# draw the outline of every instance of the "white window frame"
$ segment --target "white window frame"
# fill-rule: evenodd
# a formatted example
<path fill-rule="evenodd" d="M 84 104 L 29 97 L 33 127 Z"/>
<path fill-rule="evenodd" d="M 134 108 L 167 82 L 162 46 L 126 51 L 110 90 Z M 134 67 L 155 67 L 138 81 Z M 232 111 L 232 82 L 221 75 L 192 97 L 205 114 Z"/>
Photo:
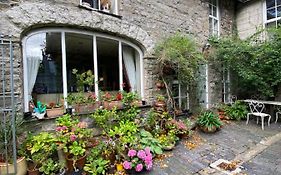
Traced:
<path fill-rule="evenodd" d="M 216 0 L 216 5 L 212 4 L 209 0 L 209 6 L 213 7 L 212 8 L 212 12 L 213 12 L 213 8 L 216 8 L 216 12 L 217 16 L 213 16 L 215 15 L 209 13 L 209 19 L 213 19 L 212 26 L 212 32 L 210 33 L 211 37 L 213 35 L 215 35 L 219 36 L 220 34 L 220 15 L 219 10 L 220 12 L 219 7 L 219 0 Z M 215 25 L 214 21 L 217 21 L 217 27 L 218 25 L 217 32 L 216 34 L 215 30 Z M 210 25 L 209 28 L 209 32 L 211 28 L 211 27 Z"/>
<path fill-rule="evenodd" d="M 65 37 L 65 33 L 74 33 L 84 35 L 88 35 L 93 37 L 93 53 L 95 80 L 95 94 L 99 97 L 98 79 L 97 46 L 97 40 L 96 42 L 97 37 L 109 39 L 114 40 L 119 42 L 119 47 L 118 51 L 119 63 L 121 62 L 122 63 L 122 44 L 125 44 L 130 46 L 136 50 L 139 54 L 140 58 L 140 74 L 141 92 L 139 92 L 142 99 L 144 99 L 144 79 L 143 72 L 144 74 L 143 65 L 143 57 L 144 55 L 142 49 L 138 46 L 121 38 L 105 34 L 93 32 L 83 31 L 84 30 L 67 29 L 52 28 L 48 29 L 43 29 L 35 30 L 27 35 L 22 39 L 23 58 L 23 62 L 24 94 L 24 112 L 28 112 L 29 110 L 28 84 L 27 82 L 28 78 L 27 70 L 26 43 L 29 37 L 36 34 L 43 33 L 52 32 L 61 33 L 62 61 L 63 65 L 62 69 L 63 81 L 63 96 L 66 100 L 68 94 L 67 89 L 67 84 L 66 61 L 66 56 Z M 120 86 L 120 90 L 123 90 L 123 77 L 122 73 L 123 72 L 119 73 Z M 119 64 L 119 72 L 123 70 L 122 65 L 123 64 Z M 65 106 L 67 109 L 68 105 L 65 99 Z"/>
<path fill-rule="evenodd" d="M 120 0 L 109 0 L 112 2 L 114 1 L 114 4 L 116 4 L 115 6 L 115 10 L 114 8 L 113 13 L 105 11 L 107 12 L 105 13 L 116 14 L 114 15 L 119 15 L 119 7 L 120 3 L 119 5 Z M 88 9 L 100 11 L 104 11 L 100 8 L 100 1 L 102 0 L 97 0 L 98 2 L 98 8 L 95 8 L 87 6 L 83 4 L 83 0 L 80 0 L 80 6 L 82 6 Z"/>
<path fill-rule="evenodd" d="M 182 109 L 182 100 L 186 100 L 186 104 L 185 109 L 190 109 L 190 103 L 189 98 L 188 87 L 184 86 L 181 84 L 180 84 L 178 80 L 173 80 L 173 85 L 178 85 L 178 96 L 174 96 L 173 98 L 174 100 L 178 99 L 179 101 L 179 109 Z M 182 88 L 186 88 L 186 92 L 187 92 L 186 94 L 182 94 L 181 88 L 182 90 Z"/>
<path fill-rule="evenodd" d="M 267 24 L 271 23 L 275 23 L 275 27 L 277 27 L 278 24 L 277 23 L 279 20 L 281 23 L 281 15 L 279 18 L 278 16 L 277 18 L 277 13 L 276 14 L 276 16 L 273 18 L 269 20 L 267 20 L 267 9 L 266 0 L 264 0 L 263 7 L 264 11 L 263 15 L 264 13 L 264 28 L 265 28 Z M 277 7 L 281 7 L 281 5 L 277 6 L 276 1 L 276 0 L 275 1 L 275 5 L 271 8 L 275 8 L 276 12 L 278 12 L 277 11 Z"/>

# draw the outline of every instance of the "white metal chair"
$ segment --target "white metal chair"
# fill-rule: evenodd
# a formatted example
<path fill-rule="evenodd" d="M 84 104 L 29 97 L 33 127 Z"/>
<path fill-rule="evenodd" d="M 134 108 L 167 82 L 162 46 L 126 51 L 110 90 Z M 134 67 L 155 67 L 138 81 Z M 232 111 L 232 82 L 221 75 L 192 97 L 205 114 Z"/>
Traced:
<path fill-rule="evenodd" d="M 278 117 L 281 113 L 281 109 L 280 108 L 276 109 L 278 110 L 276 113 L 276 118 L 275 123 L 277 123 L 278 119 Z"/>
<path fill-rule="evenodd" d="M 248 124 L 250 115 L 253 115 L 257 117 L 260 117 L 262 122 L 262 130 L 264 130 L 264 118 L 267 117 L 268 117 L 268 126 L 270 126 L 271 115 L 266 113 L 263 113 L 264 108 L 264 104 L 260 102 L 256 101 L 251 101 L 250 103 L 249 101 L 250 113 L 247 114 L 247 119 L 246 124 Z M 259 118 L 257 118 L 257 125 L 259 121 Z"/>

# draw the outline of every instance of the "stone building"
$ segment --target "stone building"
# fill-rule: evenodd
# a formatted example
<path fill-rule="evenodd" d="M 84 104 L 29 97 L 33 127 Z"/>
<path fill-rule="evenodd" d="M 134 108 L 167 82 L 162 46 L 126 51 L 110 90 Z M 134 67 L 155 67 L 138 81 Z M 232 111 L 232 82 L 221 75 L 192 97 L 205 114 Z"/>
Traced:
<path fill-rule="evenodd" d="M 156 92 L 155 81 L 157 79 L 156 62 L 153 52 L 156 44 L 164 38 L 177 32 L 188 33 L 194 37 L 200 50 L 208 46 L 208 36 L 213 35 L 230 35 L 235 28 L 237 18 L 237 28 L 240 35 L 244 37 L 256 27 L 252 22 L 262 21 L 262 15 L 253 15 L 252 11 L 258 13 L 260 1 L 245 2 L 228 0 L 163 0 L 159 1 L 121 0 L 33 0 L 1 0 L 0 5 L 0 32 L 4 37 L 12 36 L 14 47 L 15 87 L 18 98 L 17 103 L 21 105 L 22 112 L 27 112 L 29 108 L 29 102 L 31 98 L 48 103 L 53 102 L 57 103 L 61 98 L 66 97 L 68 93 L 76 90 L 77 86 L 73 82 L 72 69 L 76 68 L 80 72 L 90 70 L 94 71 L 96 84 L 94 90 L 97 95 L 101 91 L 116 91 L 124 89 L 138 92 L 141 97 L 149 103 L 153 101 Z M 194 108 L 200 104 L 204 107 L 209 107 L 221 101 L 227 101 L 230 92 L 227 86 L 227 76 L 224 76 L 210 65 L 202 65 L 201 72 L 203 79 L 199 84 L 200 91 L 187 93 L 182 86 L 174 82 L 174 90 L 178 92 L 178 98 L 182 108 Z"/>

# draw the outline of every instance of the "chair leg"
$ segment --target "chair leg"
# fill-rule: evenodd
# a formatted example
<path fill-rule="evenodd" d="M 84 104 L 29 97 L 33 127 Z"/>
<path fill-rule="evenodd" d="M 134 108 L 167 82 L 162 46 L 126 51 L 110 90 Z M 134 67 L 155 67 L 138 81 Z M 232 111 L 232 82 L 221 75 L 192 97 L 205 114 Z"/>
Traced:
<path fill-rule="evenodd" d="M 268 122 L 268 126 L 270 126 L 271 116 L 272 115 L 269 115 Z"/>
<path fill-rule="evenodd" d="M 249 120 L 249 114 L 247 114 L 247 118 L 246 125 L 248 124 Z"/>
<path fill-rule="evenodd" d="M 262 125 L 262 130 L 264 130 L 264 117 L 261 117 Z"/>
<path fill-rule="evenodd" d="M 278 116 L 279 112 L 276 112 L 276 118 L 275 122 L 276 124 L 278 120 Z"/>

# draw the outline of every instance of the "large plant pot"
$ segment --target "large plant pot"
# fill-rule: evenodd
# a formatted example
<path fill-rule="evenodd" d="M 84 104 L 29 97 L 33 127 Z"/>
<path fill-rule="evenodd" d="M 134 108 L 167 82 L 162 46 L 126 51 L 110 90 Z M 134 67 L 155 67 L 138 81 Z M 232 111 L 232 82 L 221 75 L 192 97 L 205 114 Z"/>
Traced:
<path fill-rule="evenodd" d="M 217 131 L 217 127 L 213 126 L 214 127 L 210 127 L 200 126 L 200 130 L 206 133 L 213 133 Z"/>
<path fill-rule="evenodd" d="M 66 164 L 68 169 L 68 173 L 70 173 L 74 171 L 74 167 L 80 169 L 80 170 L 83 169 L 84 166 L 86 161 L 86 153 L 85 155 L 76 160 L 73 160 L 72 156 L 71 155 L 67 155 L 66 158 Z"/>
<path fill-rule="evenodd" d="M 27 163 L 25 158 L 24 157 L 20 157 L 22 158 L 17 159 L 17 171 L 16 175 L 25 175 L 27 171 Z M 15 173 L 14 164 L 10 164 L 6 165 L 6 163 L 0 163 L 0 174 L 2 175 L 6 175 L 7 173 L 7 168 L 9 173 L 9 174 L 13 174 Z"/>
<path fill-rule="evenodd" d="M 37 169 L 29 170 L 28 168 L 27 172 L 28 170 L 28 175 L 40 175 L 39 169 Z"/>

